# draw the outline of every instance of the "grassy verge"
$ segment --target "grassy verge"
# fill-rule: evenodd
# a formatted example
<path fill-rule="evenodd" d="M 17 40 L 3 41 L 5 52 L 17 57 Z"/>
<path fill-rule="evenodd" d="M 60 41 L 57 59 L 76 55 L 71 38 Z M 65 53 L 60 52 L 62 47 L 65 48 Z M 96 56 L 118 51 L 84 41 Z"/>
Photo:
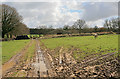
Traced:
<path fill-rule="evenodd" d="M 31 40 L 15 40 L 13 41 L 6 41 L 2 42 L 2 64 L 6 62 L 13 56 L 25 47 L 30 41 Z"/>
<path fill-rule="evenodd" d="M 36 43 L 34 39 L 33 42 L 31 46 L 30 46 L 25 54 L 25 59 L 24 57 L 25 61 L 27 60 L 30 61 L 34 55 L 35 51 L 35 47 Z"/>
<path fill-rule="evenodd" d="M 21 68 L 21 66 L 24 66 L 30 63 L 31 63 L 31 59 L 34 57 L 35 53 L 36 45 L 36 41 L 35 40 L 31 40 L 31 44 L 30 45 L 26 50 L 24 54 L 20 60 L 21 61 L 18 65 L 18 68 Z M 10 75 L 13 77 L 20 77 L 18 76 L 25 77 L 26 75 L 26 73 L 24 72 L 18 71 L 20 70 L 16 70 Z M 24 64 L 23 65 L 23 63 L 24 63 Z"/>

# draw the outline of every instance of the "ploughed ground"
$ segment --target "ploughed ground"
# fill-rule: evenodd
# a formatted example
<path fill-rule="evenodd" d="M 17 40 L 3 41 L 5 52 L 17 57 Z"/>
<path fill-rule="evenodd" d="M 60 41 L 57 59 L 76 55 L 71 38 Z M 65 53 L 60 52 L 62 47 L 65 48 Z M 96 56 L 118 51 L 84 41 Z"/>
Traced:
<path fill-rule="evenodd" d="M 43 43 L 41 46 L 42 46 L 42 51 L 43 51 L 48 54 L 49 62 L 51 63 L 51 67 L 53 71 L 55 71 L 57 77 L 73 77 L 90 78 L 94 78 L 92 77 L 101 78 L 108 78 L 112 77 L 116 78 L 120 78 L 120 61 L 118 56 L 118 52 L 114 52 L 102 55 L 101 54 L 95 55 L 93 54 L 86 57 L 83 57 L 85 58 L 80 60 L 74 59 L 73 52 L 75 50 L 74 48 L 68 49 L 62 48 L 64 47 L 59 47 L 55 49 L 51 50 L 45 47 Z"/>
<path fill-rule="evenodd" d="M 101 78 L 105 77 L 104 78 L 114 77 L 116 78 L 120 77 L 120 64 L 118 56 L 116 54 L 117 52 L 110 53 L 103 55 L 98 55 L 97 57 L 93 55 L 86 57 L 82 60 L 79 61 L 75 59 L 74 60 L 73 53 L 74 50 L 69 50 L 65 51 L 63 47 L 54 49 L 55 50 L 51 50 L 47 48 L 42 44 L 40 46 L 40 42 L 37 38 L 36 40 L 31 40 L 31 42 L 22 50 L 17 54 L 11 58 L 8 62 L 4 64 L 2 69 L 3 75 L 3 77 L 75 77 L 88 78 L 92 77 Z M 30 60 L 24 60 L 24 56 L 29 47 L 32 45 L 33 41 L 36 41 L 36 50 L 35 50 L 33 58 Z"/>

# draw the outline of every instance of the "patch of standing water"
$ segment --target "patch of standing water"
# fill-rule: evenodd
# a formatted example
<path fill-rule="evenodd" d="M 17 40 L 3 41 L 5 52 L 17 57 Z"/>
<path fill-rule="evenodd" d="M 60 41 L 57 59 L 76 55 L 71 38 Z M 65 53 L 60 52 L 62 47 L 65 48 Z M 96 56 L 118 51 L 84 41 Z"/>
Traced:
<path fill-rule="evenodd" d="M 35 69 L 36 74 L 38 74 L 46 73 L 48 69 L 47 68 L 45 62 L 44 58 L 45 60 L 43 53 L 40 49 L 39 44 L 38 47 L 36 54 L 36 60 L 35 58 L 36 62 L 34 63 L 33 64 L 33 65 Z M 42 76 L 41 74 L 40 76 Z M 38 73 L 38 72 L 39 72 L 40 73 Z"/>

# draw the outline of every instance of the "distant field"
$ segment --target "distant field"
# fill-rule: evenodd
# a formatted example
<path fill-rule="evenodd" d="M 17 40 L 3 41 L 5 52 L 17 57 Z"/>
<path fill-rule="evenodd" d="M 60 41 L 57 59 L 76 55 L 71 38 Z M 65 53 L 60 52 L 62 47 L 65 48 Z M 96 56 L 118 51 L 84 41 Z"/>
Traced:
<path fill-rule="evenodd" d="M 46 39 L 42 39 L 41 42 L 44 43 L 44 44 L 47 48 L 54 49 L 58 47 L 64 46 L 62 47 L 66 48 L 71 48 L 72 46 L 79 49 L 79 51 L 74 52 L 74 57 L 76 58 L 80 57 L 79 58 L 83 57 L 87 55 L 98 53 L 105 54 L 118 51 L 118 35 L 103 35 L 101 36 L 97 36 L 99 37 L 95 39 L 93 36 L 86 36 L 74 37 L 70 37 L 56 38 Z M 83 52 L 81 53 L 76 53 L 78 52 Z"/>
<path fill-rule="evenodd" d="M 2 42 L 2 63 L 4 63 L 9 60 L 12 56 L 19 52 L 23 47 L 24 49 L 24 46 L 28 44 L 30 40 L 15 40 L 13 41 L 6 41 Z"/>

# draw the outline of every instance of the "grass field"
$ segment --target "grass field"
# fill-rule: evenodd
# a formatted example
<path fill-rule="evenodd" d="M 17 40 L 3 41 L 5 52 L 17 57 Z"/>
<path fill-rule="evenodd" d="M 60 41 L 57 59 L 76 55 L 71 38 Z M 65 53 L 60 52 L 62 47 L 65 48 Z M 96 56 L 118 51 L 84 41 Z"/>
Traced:
<path fill-rule="evenodd" d="M 31 46 L 30 46 L 25 54 L 25 58 L 23 59 L 30 61 L 34 55 L 35 51 L 35 44 L 36 44 L 35 40 L 34 40 Z"/>
<path fill-rule="evenodd" d="M 64 46 L 62 47 L 66 48 L 69 48 L 74 47 L 79 49 L 79 51 L 75 51 L 74 53 L 74 57 L 77 58 L 82 58 L 87 55 L 94 54 L 98 53 L 105 54 L 118 51 L 118 35 L 103 35 L 101 36 L 97 36 L 99 37 L 95 39 L 93 36 L 86 36 L 74 37 L 70 37 L 56 38 L 46 39 L 42 39 L 41 42 L 44 43 L 44 44 L 47 48 L 54 49 L 58 47 Z M 81 52 L 83 53 L 78 53 Z"/>
<path fill-rule="evenodd" d="M 30 40 L 15 40 L 13 41 L 6 41 L 2 42 L 2 64 L 9 60 L 9 59 L 17 53 L 20 52 L 21 49 L 25 47 L 24 46 L 28 44 Z"/>

